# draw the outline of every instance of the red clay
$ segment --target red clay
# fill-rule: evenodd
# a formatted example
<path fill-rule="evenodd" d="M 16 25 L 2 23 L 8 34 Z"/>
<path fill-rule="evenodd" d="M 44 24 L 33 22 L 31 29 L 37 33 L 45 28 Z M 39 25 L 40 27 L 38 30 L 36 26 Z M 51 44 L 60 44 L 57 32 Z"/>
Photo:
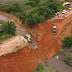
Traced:
<path fill-rule="evenodd" d="M 61 41 L 59 41 L 63 38 L 61 37 L 60 36 L 66 24 L 67 25 L 69 24 L 66 22 L 70 22 L 69 21 L 72 17 L 72 15 L 68 17 L 64 19 L 55 19 L 48 21 L 48 20 L 37 26 L 37 28 L 35 25 L 35 28 L 39 29 L 38 30 L 42 35 L 41 36 L 37 34 L 38 35 L 37 38 L 39 42 L 38 41 L 39 49 L 40 50 L 33 50 L 33 49 L 29 51 L 29 47 L 25 47 L 25 48 L 21 50 L 16 53 L 9 54 L 6 56 L 4 56 L 0 57 L 0 72 L 29 72 L 35 69 L 37 65 L 41 62 L 45 62 L 47 60 L 51 58 L 55 55 L 58 54 L 61 49 Z M 52 23 L 54 22 L 57 27 L 57 34 L 55 35 L 52 34 L 52 30 L 53 26 Z"/>

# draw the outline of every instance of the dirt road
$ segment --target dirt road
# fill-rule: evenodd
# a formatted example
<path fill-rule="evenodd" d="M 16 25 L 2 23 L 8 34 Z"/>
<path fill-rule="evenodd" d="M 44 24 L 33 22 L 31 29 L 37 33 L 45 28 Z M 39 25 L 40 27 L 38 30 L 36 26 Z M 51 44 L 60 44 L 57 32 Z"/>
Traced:
<path fill-rule="evenodd" d="M 41 62 L 44 62 L 51 58 L 55 55 L 58 54 L 61 49 L 61 40 L 63 36 L 61 38 L 60 35 L 62 32 L 62 31 L 67 23 L 67 26 L 70 19 L 72 19 L 72 15 L 68 16 L 67 18 L 63 19 L 53 19 L 49 21 L 49 20 L 46 21 L 37 26 L 38 29 L 38 33 L 40 34 L 37 34 L 37 38 L 39 42 L 38 41 L 39 48 L 40 49 L 36 50 L 31 49 L 31 51 L 29 51 L 29 47 L 27 47 L 21 50 L 16 53 L 9 54 L 6 56 L 4 56 L 0 57 L 0 72 L 29 72 L 35 69 L 37 65 Z M 55 24 L 57 27 L 57 34 L 55 35 L 52 34 L 52 30 L 53 26 L 52 23 L 56 23 Z M 6 21 L 5 17 L 6 19 L 6 16 L 1 14 L 0 15 L 2 15 L 3 17 L 0 16 L 0 20 L 1 18 L 5 19 Z M 33 31 L 36 29 L 31 30 Z M 18 24 L 18 23 L 19 22 L 15 23 Z M 35 29 L 36 27 L 36 26 L 34 27 Z M 8 18 L 10 19 L 9 16 Z"/>

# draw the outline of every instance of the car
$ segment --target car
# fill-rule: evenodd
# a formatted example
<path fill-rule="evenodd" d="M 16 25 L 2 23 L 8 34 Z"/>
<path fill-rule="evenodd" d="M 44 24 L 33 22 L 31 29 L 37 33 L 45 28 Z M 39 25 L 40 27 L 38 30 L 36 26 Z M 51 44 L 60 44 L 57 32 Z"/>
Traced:
<path fill-rule="evenodd" d="M 64 10 L 63 9 L 62 14 L 64 14 L 68 11 Z"/>

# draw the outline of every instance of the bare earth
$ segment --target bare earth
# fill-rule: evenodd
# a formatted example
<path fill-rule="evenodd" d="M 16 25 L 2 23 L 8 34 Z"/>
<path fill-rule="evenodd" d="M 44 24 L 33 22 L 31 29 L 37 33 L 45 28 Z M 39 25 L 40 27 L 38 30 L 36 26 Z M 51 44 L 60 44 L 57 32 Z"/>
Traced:
<path fill-rule="evenodd" d="M 31 49 L 29 52 L 29 47 L 25 47 L 25 48 L 21 50 L 16 53 L 9 54 L 6 56 L 1 56 L 0 59 L 0 72 L 30 72 L 35 69 L 37 65 L 41 62 L 43 62 L 47 61 L 47 60 L 52 58 L 54 55 L 58 54 L 61 49 L 61 41 L 66 35 L 62 35 L 62 32 L 67 29 L 65 29 L 69 24 L 71 27 L 72 15 L 72 11 L 69 11 L 67 14 L 66 18 L 62 19 L 64 18 L 54 19 L 56 18 L 49 20 L 48 20 L 42 23 L 37 26 L 36 26 L 32 29 L 30 30 L 34 33 L 33 34 L 35 33 L 36 35 L 36 29 L 38 29 L 38 31 L 37 38 L 39 42 L 38 43 L 39 48 L 40 49 L 36 50 Z M 57 26 L 57 34 L 55 35 L 52 34 L 53 28 L 52 22 L 53 23 Z M 1 15 L 0 19 L 6 18 L 6 16 L 2 14 L 0 14 Z M 14 21 L 14 22 L 17 26 L 18 23 L 18 27 L 20 26 L 18 22 Z M 18 29 L 17 28 L 17 33 L 21 34 L 20 33 L 20 30 Z M 70 35 L 71 35 L 71 31 L 70 33 L 69 31 L 67 35 Z M 54 60 L 51 61 L 54 61 L 53 63 L 57 64 L 55 62 L 55 61 Z M 70 67 L 70 71 L 66 70 L 69 72 L 72 70 Z M 12 19 L 11 17 L 9 18 L 8 16 L 9 19 L 6 20 Z M 71 29 L 69 26 L 68 29 L 70 28 L 71 30 L 72 26 Z M 63 72 L 65 71 L 60 71 Z"/>
<path fill-rule="evenodd" d="M 2 43 L 0 46 L 0 56 L 10 53 L 12 53 L 14 48 L 16 48 L 16 46 L 21 46 L 19 45 L 25 44 L 26 45 L 27 44 L 27 40 L 26 39 L 25 40 L 23 36 L 16 36 L 12 38 L 10 38 L 10 39 L 3 42 Z M 23 42 L 23 40 L 24 40 L 24 41 Z"/>

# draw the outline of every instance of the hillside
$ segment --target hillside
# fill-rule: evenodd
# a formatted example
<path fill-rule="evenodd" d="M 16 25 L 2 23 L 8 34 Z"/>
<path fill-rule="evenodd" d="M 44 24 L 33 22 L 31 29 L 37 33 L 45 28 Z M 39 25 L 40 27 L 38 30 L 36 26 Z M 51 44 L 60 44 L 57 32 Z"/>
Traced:
<path fill-rule="evenodd" d="M 39 43 L 38 41 L 39 49 L 40 50 L 32 50 L 34 49 L 30 50 L 29 51 L 29 47 L 27 47 L 21 50 L 16 53 L 8 54 L 10 55 L 0 57 L 0 71 L 2 72 L 4 71 L 7 72 L 5 71 L 10 72 L 21 72 L 19 71 L 24 72 L 29 72 L 35 69 L 37 65 L 41 62 L 44 62 L 49 59 L 53 57 L 53 55 L 58 54 L 61 48 L 61 40 L 63 37 L 63 35 L 61 39 L 60 38 L 59 34 L 60 36 L 65 26 L 66 29 L 65 24 L 66 26 L 70 24 L 71 26 L 71 23 L 72 15 L 69 16 L 67 18 L 63 19 L 55 19 L 48 21 L 48 20 L 44 22 L 39 25 L 38 26 L 38 30 L 42 35 L 43 36 L 38 35 Z M 52 29 L 53 25 L 51 24 L 54 22 L 58 29 L 57 34 L 56 35 L 52 35 Z M 53 40 L 54 37 L 55 40 Z"/>

